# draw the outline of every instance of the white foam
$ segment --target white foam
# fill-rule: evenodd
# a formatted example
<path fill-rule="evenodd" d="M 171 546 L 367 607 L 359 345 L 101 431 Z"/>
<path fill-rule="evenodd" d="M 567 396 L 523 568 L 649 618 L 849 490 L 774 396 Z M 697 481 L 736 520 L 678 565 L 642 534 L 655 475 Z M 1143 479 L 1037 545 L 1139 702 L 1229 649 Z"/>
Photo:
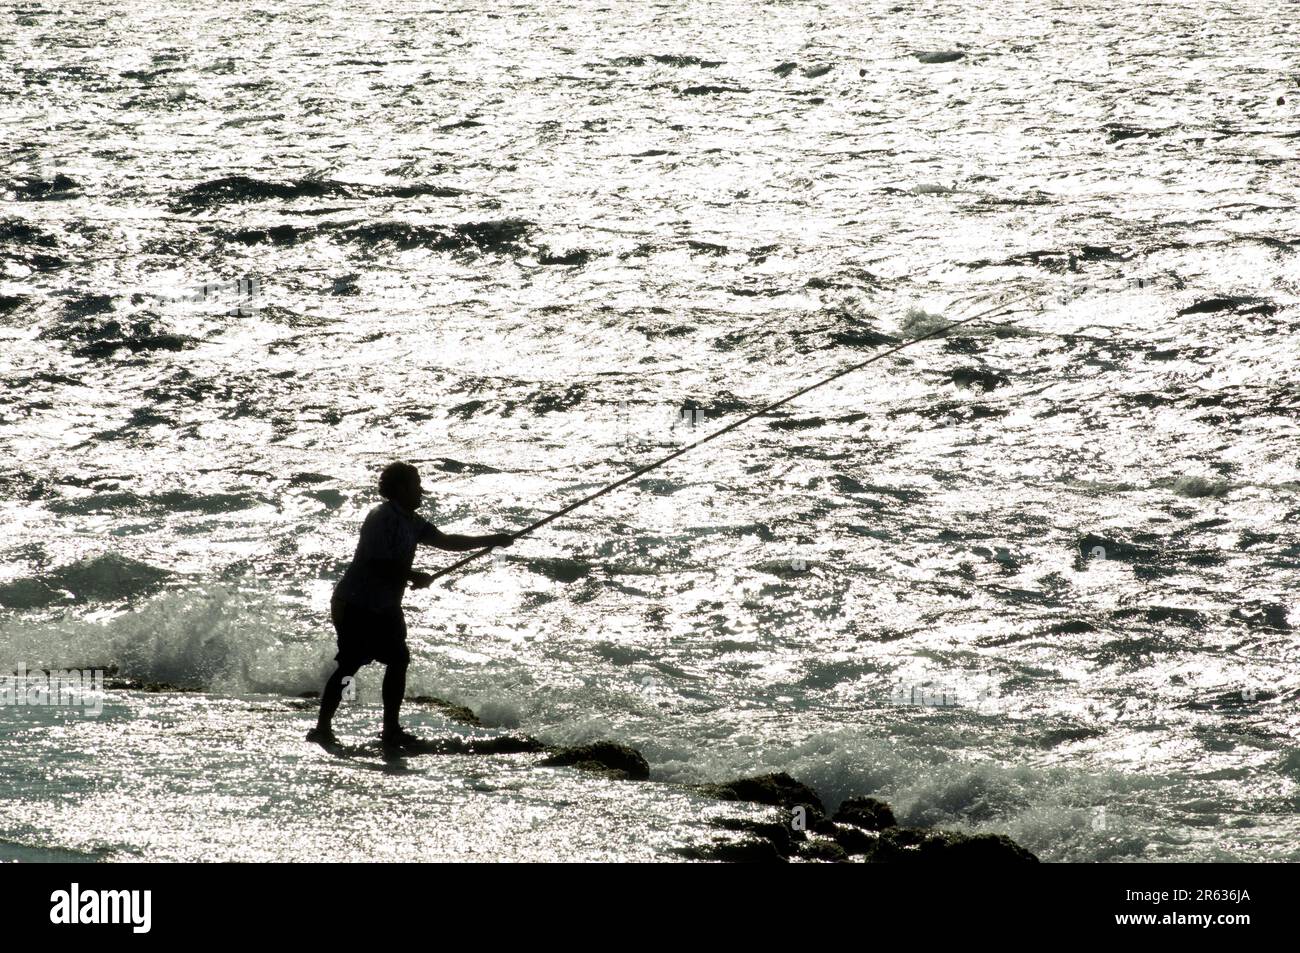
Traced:
<path fill-rule="evenodd" d="M 264 693 L 295 694 L 320 688 L 336 650 L 331 633 L 315 641 L 293 637 L 300 624 L 292 607 L 267 597 L 220 585 L 164 593 L 138 608 L 102 620 L 65 618 L 48 621 L 14 620 L 0 627 L 0 664 L 45 668 L 116 668 L 121 677 L 202 689 L 223 694 Z"/>

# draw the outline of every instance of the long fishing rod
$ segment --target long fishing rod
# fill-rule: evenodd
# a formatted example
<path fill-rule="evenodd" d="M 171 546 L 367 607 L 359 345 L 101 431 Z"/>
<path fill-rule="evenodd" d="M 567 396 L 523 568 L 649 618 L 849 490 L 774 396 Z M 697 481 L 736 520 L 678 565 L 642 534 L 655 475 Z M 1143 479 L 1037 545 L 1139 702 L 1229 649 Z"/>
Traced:
<path fill-rule="evenodd" d="M 919 342 L 977 320 L 1010 311 L 1009 304 L 1032 297 L 1029 292 L 1003 301 L 993 308 L 952 323 L 941 326 L 839 371 L 758 410 L 658 460 L 643 466 L 614 482 L 552 513 L 511 535 L 517 539 L 665 464 L 689 451 L 721 436 L 805 394 Z M 489 547 L 475 552 L 432 574 L 432 580 L 444 576 L 475 559 L 493 550 Z"/>

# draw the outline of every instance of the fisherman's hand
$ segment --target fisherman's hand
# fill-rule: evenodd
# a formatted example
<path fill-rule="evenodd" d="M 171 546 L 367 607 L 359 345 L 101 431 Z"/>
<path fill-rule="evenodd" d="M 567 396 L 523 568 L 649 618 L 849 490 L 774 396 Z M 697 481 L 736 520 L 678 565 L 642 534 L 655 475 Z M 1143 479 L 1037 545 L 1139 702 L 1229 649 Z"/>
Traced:
<path fill-rule="evenodd" d="M 428 588 L 433 581 L 433 576 L 424 572 L 412 570 L 409 576 L 410 585 L 412 589 L 421 589 Z"/>
<path fill-rule="evenodd" d="M 488 545 L 492 547 L 507 547 L 511 545 L 514 540 L 514 535 L 507 533 L 500 533 L 488 537 Z"/>

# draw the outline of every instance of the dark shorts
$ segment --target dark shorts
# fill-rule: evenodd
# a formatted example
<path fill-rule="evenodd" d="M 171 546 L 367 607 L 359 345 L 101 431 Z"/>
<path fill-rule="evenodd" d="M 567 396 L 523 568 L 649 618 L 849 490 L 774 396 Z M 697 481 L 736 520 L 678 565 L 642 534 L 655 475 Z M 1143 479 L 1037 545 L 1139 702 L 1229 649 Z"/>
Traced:
<path fill-rule="evenodd" d="M 409 663 L 409 653 L 406 643 L 407 629 L 402 609 L 398 607 L 377 612 L 334 598 L 331 602 L 331 616 L 336 631 L 339 650 L 335 657 L 340 666 L 350 668 L 376 662 L 388 665 Z"/>

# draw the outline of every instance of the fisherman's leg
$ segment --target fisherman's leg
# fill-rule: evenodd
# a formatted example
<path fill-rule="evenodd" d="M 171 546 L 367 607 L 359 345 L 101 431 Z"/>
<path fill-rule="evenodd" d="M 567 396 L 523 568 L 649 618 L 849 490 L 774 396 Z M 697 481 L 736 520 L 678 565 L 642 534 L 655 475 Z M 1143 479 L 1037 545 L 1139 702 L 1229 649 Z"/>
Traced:
<path fill-rule="evenodd" d="M 345 678 L 355 676 L 360 667 L 359 663 L 349 661 L 348 663 L 340 662 L 334 673 L 330 676 L 321 694 L 321 702 L 317 727 L 321 729 L 330 729 L 333 718 L 341 702 L 343 690 L 343 682 Z"/>
<path fill-rule="evenodd" d="M 384 732 L 395 731 L 400 729 L 399 720 L 400 708 L 405 695 L 406 676 L 410 658 L 406 643 L 407 629 L 403 613 L 399 607 L 394 612 L 391 622 L 392 650 L 386 660 L 386 670 L 382 687 L 382 695 L 384 707 Z"/>
<path fill-rule="evenodd" d="M 409 654 L 403 646 L 401 653 L 397 655 L 387 664 L 382 686 L 382 694 L 384 709 L 384 731 L 395 731 L 400 727 L 399 722 L 400 709 L 405 694 L 407 670 L 409 665 Z"/>
<path fill-rule="evenodd" d="M 330 607 L 332 623 L 336 632 L 340 652 L 335 657 L 339 667 L 329 678 L 321 694 L 321 701 L 318 718 L 318 730 L 329 730 L 342 697 L 343 679 L 354 676 L 362 663 L 358 659 L 355 646 L 357 621 L 355 610 L 342 600 L 333 597 Z"/>

